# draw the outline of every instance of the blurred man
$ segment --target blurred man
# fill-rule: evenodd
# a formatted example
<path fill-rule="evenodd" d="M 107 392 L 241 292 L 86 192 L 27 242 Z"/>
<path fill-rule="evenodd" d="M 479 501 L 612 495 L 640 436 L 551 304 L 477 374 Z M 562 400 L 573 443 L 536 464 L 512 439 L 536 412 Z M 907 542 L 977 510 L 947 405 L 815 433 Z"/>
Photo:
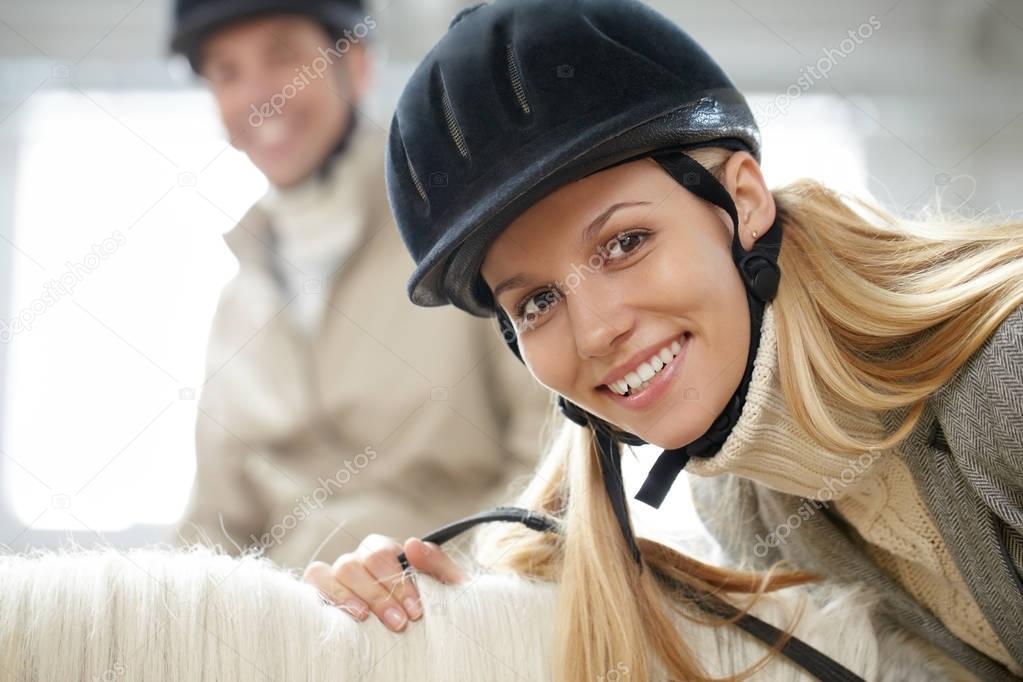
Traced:
<path fill-rule="evenodd" d="M 369 42 L 377 25 L 360 2 L 283 0 L 177 0 L 172 50 L 187 56 L 214 96 L 228 137 L 267 177 L 271 188 L 224 237 L 240 267 L 221 295 L 209 338 L 206 379 L 199 402 L 196 475 L 188 509 L 177 530 L 182 542 L 215 542 L 234 554 L 255 544 L 282 566 L 302 568 L 315 559 L 331 562 L 371 532 L 406 538 L 511 498 L 509 484 L 523 482 L 536 463 L 547 406 L 546 392 L 519 368 L 490 321 L 470 318 L 457 310 L 427 311 L 409 304 L 403 287 L 413 265 L 392 222 L 383 179 L 385 126 L 359 114 L 357 106 L 370 84 Z"/>

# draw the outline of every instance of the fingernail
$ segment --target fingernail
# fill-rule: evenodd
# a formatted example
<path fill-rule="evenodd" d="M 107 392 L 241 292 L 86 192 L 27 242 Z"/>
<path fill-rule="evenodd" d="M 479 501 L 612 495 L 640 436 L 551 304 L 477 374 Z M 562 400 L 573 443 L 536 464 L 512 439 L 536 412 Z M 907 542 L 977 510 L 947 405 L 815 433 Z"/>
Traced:
<path fill-rule="evenodd" d="M 400 628 L 405 624 L 406 619 L 403 613 L 398 608 L 391 607 L 386 610 L 384 615 L 387 622 L 394 628 Z"/>
<path fill-rule="evenodd" d="M 410 597 L 405 599 L 403 602 L 403 606 L 408 613 L 410 617 L 414 619 L 419 617 L 421 614 L 420 606 L 416 600 Z"/>
<path fill-rule="evenodd" d="M 341 604 L 341 608 L 347 611 L 352 615 L 361 620 L 366 614 L 364 607 L 359 603 L 350 601 L 346 601 Z"/>

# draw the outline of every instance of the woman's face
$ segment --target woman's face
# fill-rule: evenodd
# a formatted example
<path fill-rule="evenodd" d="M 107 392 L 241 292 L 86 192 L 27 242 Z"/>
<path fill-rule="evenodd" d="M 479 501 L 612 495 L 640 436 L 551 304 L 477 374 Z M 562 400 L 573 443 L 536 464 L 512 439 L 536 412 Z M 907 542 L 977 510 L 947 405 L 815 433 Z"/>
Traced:
<path fill-rule="evenodd" d="M 732 226 L 727 213 L 689 193 L 651 159 L 642 159 L 602 171 L 560 188 L 519 216 L 493 243 L 482 266 L 482 276 L 518 330 L 518 341 L 524 360 L 538 381 L 590 412 L 660 447 L 673 448 L 688 444 L 706 432 L 736 390 L 745 368 L 750 344 L 749 310 L 743 284 L 730 253 Z M 774 203 L 753 157 L 740 151 L 726 161 L 723 183 L 737 205 L 744 249 L 753 245 L 748 229 L 763 235 L 774 221 Z"/>

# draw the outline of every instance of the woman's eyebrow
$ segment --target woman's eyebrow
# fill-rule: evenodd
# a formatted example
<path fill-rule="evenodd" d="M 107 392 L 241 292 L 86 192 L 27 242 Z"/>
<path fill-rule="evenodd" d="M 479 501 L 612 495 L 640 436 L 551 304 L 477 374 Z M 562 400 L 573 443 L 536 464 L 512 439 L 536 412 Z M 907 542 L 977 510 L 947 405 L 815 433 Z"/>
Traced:
<path fill-rule="evenodd" d="M 637 206 L 650 205 L 650 201 L 619 202 L 612 205 L 594 219 L 583 231 L 580 241 L 580 245 L 584 247 L 589 244 L 600 230 L 610 219 L 617 210 L 624 208 Z"/>
<path fill-rule="evenodd" d="M 503 291 L 520 287 L 524 285 L 526 280 L 523 275 L 518 274 L 499 283 L 493 290 L 492 297 L 496 300 Z"/>
<path fill-rule="evenodd" d="M 583 248 L 587 245 L 618 210 L 630 207 L 650 205 L 650 201 L 634 201 L 630 202 L 619 202 L 611 205 L 591 222 L 583 231 L 580 243 Z M 525 277 L 520 273 L 499 283 L 492 292 L 492 298 L 497 299 L 500 294 L 506 290 L 523 286 L 526 282 Z"/>

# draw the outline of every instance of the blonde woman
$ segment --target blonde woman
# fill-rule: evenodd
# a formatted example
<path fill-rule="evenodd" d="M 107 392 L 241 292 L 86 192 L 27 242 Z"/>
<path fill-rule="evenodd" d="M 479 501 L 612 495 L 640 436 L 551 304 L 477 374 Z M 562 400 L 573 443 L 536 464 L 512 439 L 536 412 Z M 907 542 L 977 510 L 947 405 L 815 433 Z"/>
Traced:
<path fill-rule="evenodd" d="M 559 581 L 557 680 L 594 680 L 622 659 L 639 680 L 661 663 L 673 679 L 705 679 L 699 656 L 666 623 L 665 608 L 673 599 L 656 575 L 732 592 L 774 588 L 787 574 L 756 576 L 707 567 L 633 535 L 620 475 L 619 444 L 653 443 L 665 449 L 636 498 L 656 507 L 682 468 L 688 471 L 702 515 L 737 566 L 763 569 L 780 559 L 834 581 L 867 584 L 879 594 L 879 627 L 921 640 L 966 676 L 999 681 L 1023 675 L 1023 225 L 903 219 L 807 180 L 768 190 L 760 170 L 760 135 L 744 99 L 713 60 L 680 28 L 634 0 L 500 1 L 463 10 L 409 80 L 392 121 L 388 154 L 388 193 L 402 237 L 418 265 L 407 287 L 412 301 L 426 307 L 451 303 L 473 315 L 498 317 L 507 342 L 537 380 L 552 390 L 568 423 L 518 503 L 562 517 L 567 532 L 559 538 L 518 528 L 488 529 L 477 548 L 483 565 Z M 403 549 L 416 569 L 453 582 L 464 577 L 449 556 L 418 541 L 370 536 L 356 552 L 307 568 L 306 578 L 363 617 L 396 615 L 395 630 L 417 617 L 415 585 L 403 579 L 396 555 Z"/>

